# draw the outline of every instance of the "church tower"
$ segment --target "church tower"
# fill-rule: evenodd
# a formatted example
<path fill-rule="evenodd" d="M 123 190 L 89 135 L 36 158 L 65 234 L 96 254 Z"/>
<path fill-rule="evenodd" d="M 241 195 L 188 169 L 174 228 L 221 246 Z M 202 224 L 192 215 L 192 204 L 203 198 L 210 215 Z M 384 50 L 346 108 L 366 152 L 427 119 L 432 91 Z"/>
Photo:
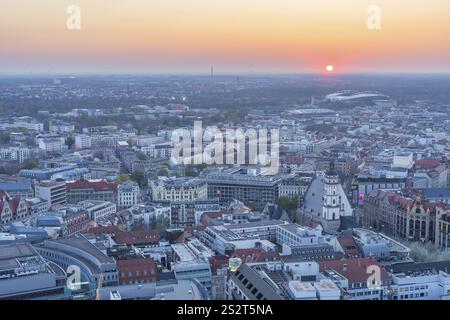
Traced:
<path fill-rule="evenodd" d="M 322 212 L 322 216 L 323 220 L 328 221 L 335 221 L 340 219 L 341 205 L 342 200 L 340 195 L 338 191 L 339 183 L 339 178 L 334 166 L 334 162 L 331 162 L 329 170 L 326 171 L 324 179 L 323 207 Z"/>

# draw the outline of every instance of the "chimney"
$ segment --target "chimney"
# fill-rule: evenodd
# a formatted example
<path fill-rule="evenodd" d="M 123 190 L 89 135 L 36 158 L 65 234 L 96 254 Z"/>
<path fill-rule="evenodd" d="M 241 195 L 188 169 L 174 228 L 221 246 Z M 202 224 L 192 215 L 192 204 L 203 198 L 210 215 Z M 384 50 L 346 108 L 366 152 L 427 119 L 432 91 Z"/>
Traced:
<path fill-rule="evenodd" d="M 342 267 L 342 271 L 345 272 L 348 270 L 348 265 L 347 264 L 343 264 Z"/>

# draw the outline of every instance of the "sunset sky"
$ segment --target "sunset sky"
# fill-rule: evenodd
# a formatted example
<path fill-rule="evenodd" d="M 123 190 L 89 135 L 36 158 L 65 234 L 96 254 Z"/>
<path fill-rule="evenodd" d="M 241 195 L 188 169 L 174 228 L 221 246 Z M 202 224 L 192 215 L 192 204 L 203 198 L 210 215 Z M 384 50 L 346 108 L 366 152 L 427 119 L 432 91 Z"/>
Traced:
<path fill-rule="evenodd" d="M 271 73 L 322 72 L 327 65 L 334 65 L 336 72 L 450 72 L 450 0 L 215 0 L 13 0 L 0 3 L 0 73 L 50 72 L 55 73 L 113 73 L 130 72 L 153 73 L 208 73 L 212 64 L 217 73 L 250 72 Z M 81 30 L 66 29 L 67 7 L 75 3 L 81 7 Z M 381 8 L 381 30 L 369 30 L 366 25 L 367 9 L 373 3 Z"/>

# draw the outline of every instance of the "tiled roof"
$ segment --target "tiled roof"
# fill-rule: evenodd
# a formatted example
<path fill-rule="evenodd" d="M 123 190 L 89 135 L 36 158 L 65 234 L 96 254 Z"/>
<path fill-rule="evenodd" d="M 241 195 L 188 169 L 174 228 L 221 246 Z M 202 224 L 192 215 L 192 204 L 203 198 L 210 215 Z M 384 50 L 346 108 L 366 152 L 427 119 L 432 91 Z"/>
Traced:
<path fill-rule="evenodd" d="M 160 239 L 161 234 L 161 230 L 151 230 L 149 231 L 137 231 L 123 232 L 116 234 L 115 241 L 119 244 L 127 244 L 131 245 L 151 243 L 158 243 Z"/>
<path fill-rule="evenodd" d="M 348 279 L 349 283 L 365 283 L 373 272 L 368 272 L 368 266 L 378 266 L 380 270 L 381 281 L 387 281 L 389 278 L 389 276 L 383 267 L 374 260 L 370 258 L 360 258 L 356 259 L 346 259 L 330 261 L 320 262 L 320 271 L 331 269 Z"/>
<path fill-rule="evenodd" d="M 77 180 L 79 181 L 70 182 L 66 183 L 66 190 L 69 191 L 79 189 L 92 189 L 96 191 L 117 191 L 117 184 L 112 182 L 108 182 L 104 180 L 93 181 L 85 180 Z"/>
<path fill-rule="evenodd" d="M 362 256 L 355 241 L 353 237 L 349 236 L 344 236 L 346 237 L 341 237 L 337 238 L 338 241 L 344 251 L 345 256 L 348 257 L 360 257 Z"/>

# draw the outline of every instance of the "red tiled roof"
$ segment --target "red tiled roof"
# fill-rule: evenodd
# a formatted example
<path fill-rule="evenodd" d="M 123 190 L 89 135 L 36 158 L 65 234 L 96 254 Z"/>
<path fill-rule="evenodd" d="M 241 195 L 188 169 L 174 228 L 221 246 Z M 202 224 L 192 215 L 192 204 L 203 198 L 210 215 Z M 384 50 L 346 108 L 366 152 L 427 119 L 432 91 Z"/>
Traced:
<path fill-rule="evenodd" d="M 440 165 L 441 164 L 439 160 L 438 159 L 428 158 L 424 158 L 426 159 L 422 159 L 415 161 L 415 163 L 416 167 L 429 168 L 429 169 L 434 168 Z"/>
<path fill-rule="evenodd" d="M 362 256 L 355 241 L 353 237 L 349 236 L 344 236 L 346 237 L 341 237 L 337 238 L 338 241 L 344 251 L 345 256 L 355 258 L 360 257 Z"/>
<path fill-rule="evenodd" d="M 373 198 L 377 198 L 388 202 L 391 204 L 396 203 L 396 202 L 400 204 L 405 208 L 411 207 L 413 205 L 413 201 L 409 199 L 407 199 L 397 194 L 392 192 L 388 192 L 378 189 L 370 191 L 368 195 L 368 196 Z"/>
<path fill-rule="evenodd" d="M 229 263 L 229 259 L 227 256 L 223 255 L 218 255 L 211 257 L 210 261 L 211 269 L 211 270 L 214 275 L 216 273 L 218 268 L 228 264 Z"/>
<path fill-rule="evenodd" d="M 117 191 L 117 184 L 113 182 L 108 182 L 104 180 L 95 181 L 83 180 L 77 180 L 79 181 L 70 182 L 66 183 L 66 190 L 69 191 L 79 189 L 92 189 L 96 191 Z"/>
<path fill-rule="evenodd" d="M 149 268 L 153 269 L 156 274 L 157 268 L 157 267 L 153 259 L 147 258 L 136 258 L 138 259 L 133 259 L 117 260 L 117 266 L 119 271 L 122 272 L 147 269 Z"/>
<path fill-rule="evenodd" d="M 117 267 L 119 274 L 120 284 L 127 284 L 135 282 L 152 282 L 157 280 L 157 266 L 153 260 L 149 258 L 140 258 L 136 259 L 117 260 Z"/>
<path fill-rule="evenodd" d="M 6 203 L 9 207 L 14 216 L 15 214 L 16 216 L 18 207 L 21 201 L 21 198 L 19 197 L 15 197 L 13 198 L 8 195 L 8 193 L 3 190 L 0 190 L 0 213 L 2 212 L 5 204 Z"/>
<path fill-rule="evenodd" d="M 10 208 L 13 213 L 16 213 L 17 211 L 17 209 L 20 203 L 20 198 L 16 197 L 17 198 L 11 198 L 8 202 Z"/>
<path fill-rule="evenodd" d="M 372 265 L 377 266 L 380 268 L 381 281 L 386 281 L 390 278 L 385 270 L 379 263 L 374 260 L 370 258 L 360 258 L 356 259 L 346 259 L 329 261 L 325 261 L 320 263 L 320 271 L 331 269 L 348 279 L 349 283 L 364 283 L 368 281 L 369 276 L 373 274 L 373 271 L 368 273 L 368 267 Z"/>
<path fill-rule="evenodd" d="M 9 199 L 9 196 L 7 192 L 3 190 L 0 190 L 0 198 L 4 199 L 3 198 Z"/>
<path fill-rule="evenodd" d="M 161 231 L 159 230 L 152 230 L 148 231 L 138 231 L 122 232 L 115 235 L 115 241 L 119 244 L 125 244 L 132 245 L 139 244 L 154 243 L 158 243 L 160 239 Z"/>
<path fill-rule="evenodd" d="M 208 219 L 215 219 L 220 217 L 225 213 L 221 211 L 217 212 L 205 212 L 201 215 L 200 220 L 201 224 L 205 225 L 203 226 L 208 226 Z"/>

